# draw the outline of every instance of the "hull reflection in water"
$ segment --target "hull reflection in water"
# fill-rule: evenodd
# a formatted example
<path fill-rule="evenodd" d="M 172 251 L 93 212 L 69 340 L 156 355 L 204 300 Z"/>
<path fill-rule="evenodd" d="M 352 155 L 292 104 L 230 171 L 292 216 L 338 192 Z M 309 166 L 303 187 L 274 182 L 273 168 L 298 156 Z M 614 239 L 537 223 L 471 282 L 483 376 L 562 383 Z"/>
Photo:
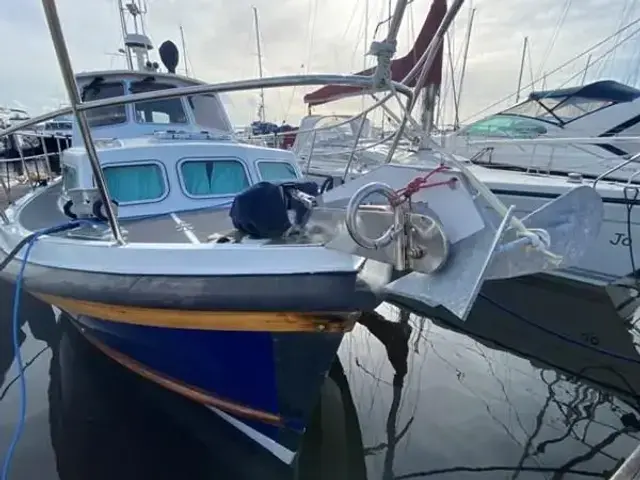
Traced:
<path fill-rule="evenodd" d="M 433 322 L 444 328 L 458 330 L 471 336 L 490 348 L 504 350 L 521 355 L 537 368 L 552 366 L 596 387 L 611 389 L 634 406 L 640 405 L 640 354 L 638 348 L 640 340 L 640 330 L 633 319 L 625 320 L 611 303 L 606 293 L 599 289 L 587 289 L 573 281 L 557 280 L 532 276 L 508 281 L 489 282 L 483 286 L 482 292 L 468 319 L 464 324 L 442 310 L 429 312 Z"/>
<path fill-rule="evenodd" d="M 217 478 L 276 480 L 312 479 L 321 480 L 362 480 L 366 479 L 361 432 L 349 386 L 340 361 L 334 361 L 316 397 L 299 453 L 293 466 L 285 465 L 220 418 L 193 402 L 121 368 L 98 351 L 71 325 L 67 316 L 63 314 L 60 323 L 63 337 L 58 348 L 53 347 L 49 393 L 51 437 L 61 480 L 115 478 L 125 479 L 152 478 L 156 479 L 175 478 L 175 472 L 180 470 L 180 478 L 198 479 Z"/>
<path fill-rule="evenodd" d="M 206 330 L 195 328 L 178 328 L 109 321 L 80 315 L 74 316 L 74 323 L 89 342 L 110 358 L 143 377 L 210 408 L 287 463 L 293 461 L 321 387 L 330 368 L 345 331 L 352 329 L 353 318 L 318 319 L 317 331 L 299 328 L 299 323 L 315 321 L 308 317 L 304 319 L 299 315 L 265 314 L 262 331 L 242 331 L 243 325 L 242 315 L 235 313 L 237 330 Z M 280 315 L 289 325 L 275 332 L 270 321 L 274 315 Z M 255 323 L 259 314 L 251 314 Z"/>

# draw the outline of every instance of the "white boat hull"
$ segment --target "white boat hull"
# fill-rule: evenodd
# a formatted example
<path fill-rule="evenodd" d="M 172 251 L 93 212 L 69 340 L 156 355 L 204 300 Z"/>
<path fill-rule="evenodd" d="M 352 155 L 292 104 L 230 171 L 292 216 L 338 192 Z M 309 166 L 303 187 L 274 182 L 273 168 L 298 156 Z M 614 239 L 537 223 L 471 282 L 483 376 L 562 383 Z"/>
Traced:
<path fill-rule="evenodd" d="M 613 203 L 604 201 L 604 217 L 600 232 L 595 241 L 589 248 L 578 265 L 560 269 L 549 273 L 551 275 L 568 278 L 597 286 L 605 286 L 633 273 L 629 247 L 629 240 L 627 230 L 627 206 L 621 203 Z M 516 192 L 512 194 L 497 192 L 500 199 L 507 205 L 515 205 L 517 215 L 521 217 L 527 215 L 549 201 L 548 197 L 530 196 L 525 192 Z M 640 224 L 631 220 L 631 238 L 640 243 Z M 640 249 L 636 243 L 633 249 L 635 254 L 636 262 L 640 260 Z"/>

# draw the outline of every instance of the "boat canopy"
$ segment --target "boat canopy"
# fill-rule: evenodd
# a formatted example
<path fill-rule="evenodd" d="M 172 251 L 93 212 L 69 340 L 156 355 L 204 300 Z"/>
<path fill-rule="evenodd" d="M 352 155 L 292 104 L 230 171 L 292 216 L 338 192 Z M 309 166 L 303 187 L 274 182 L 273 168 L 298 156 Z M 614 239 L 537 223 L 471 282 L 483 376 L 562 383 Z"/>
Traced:
<path fill-rule="evenodd" d="M 602 109 L 620 103 L 631 102 L 640 97 L 640 90 L 612 80 L 604 80 L 581 86 L 561 89 L 532 92 L 527 100 L 498 114 L 501 115 L 514 115 L 533 118 L 561 126 Z"/>

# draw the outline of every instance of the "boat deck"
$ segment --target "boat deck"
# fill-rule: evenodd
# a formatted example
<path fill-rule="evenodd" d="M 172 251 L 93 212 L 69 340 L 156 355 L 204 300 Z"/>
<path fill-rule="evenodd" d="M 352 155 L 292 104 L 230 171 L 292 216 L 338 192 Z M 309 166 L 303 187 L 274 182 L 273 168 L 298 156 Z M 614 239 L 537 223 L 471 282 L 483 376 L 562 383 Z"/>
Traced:
<path fill-rule="evenodd" d="M 206 209 L 168 213 L 152 217 L 121 219 L 119 223 L 128 242 L 133 243 L 207 243 L 223 237 L 223 241 L 235 243 L 288 244 L 313 244 L 324 243 L 334 236 L 338 224 L 344 217 L 344 212 L 339 209 L 330 209 L 314 210 L 313 218 L 308 224 L 304 235 L 294 235 L 284 238 L 265 240 L 248 238 L 235 230 L 229 215 L 229 207 L 212 207 Z M 68 222 L 69 218 L 59 209 L 58 202 L 61 187 L 56 185 L 40 193 L 21 210 L 18 219 L 21 226 L 30 231 L 34 231 Z M 62 236 L 72 236 L 80 240 L 111 241 L 108 226 L 99 225 L 95 227 L 89 226 L 58 234 Z M 388 225 L 380 225 L 376 230 L 384 231 Z"/>

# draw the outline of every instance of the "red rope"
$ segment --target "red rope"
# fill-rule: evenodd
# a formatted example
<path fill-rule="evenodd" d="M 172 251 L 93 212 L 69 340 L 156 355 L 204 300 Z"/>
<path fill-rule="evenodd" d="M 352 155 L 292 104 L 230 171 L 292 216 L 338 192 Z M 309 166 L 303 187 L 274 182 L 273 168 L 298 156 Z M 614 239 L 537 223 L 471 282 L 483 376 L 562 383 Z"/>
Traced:
<path fill-rule="evenodd" d="M 397 203 L 401 203 L 405 200 L 408 199 L 416 193 L 421 190 L 441 185 L 448 185 L 452 186 L 457 180 L 457 178 L 453 177 L 445 181 L 429 182 L 429 179 L 434 175 L 449 169 L 449 167 L 445 165 L 441 165 L 423 176 L 417 177 L 409 182 L 405 187 L 396 191 Z"/>

